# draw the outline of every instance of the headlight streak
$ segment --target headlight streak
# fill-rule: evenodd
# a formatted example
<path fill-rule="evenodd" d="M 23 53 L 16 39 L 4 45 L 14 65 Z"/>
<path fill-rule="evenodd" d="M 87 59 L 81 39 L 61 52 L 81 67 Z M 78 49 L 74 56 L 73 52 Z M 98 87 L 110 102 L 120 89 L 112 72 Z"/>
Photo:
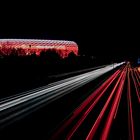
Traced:
<path fill-rule="evenodd" d="M 2 115 L 6 116 L 7 113 L 8 115 L 8 116 L 3 118 L 0 120 L 0 124 L 4 124 L 5 122 L 10 120 L 16 117 L 16 116 L 21 117 L 20 114 L 23 115 L 24 112 L 26 114 L 31 113 L 27 111 L 31 111 L 36 110 L 44 105 L 61 97 L 67 94 L 71 91 L 80 87 L 83 85 L 84 85 L 98 77 L 111 70 L 123 64 L 124 62 L 123 63 L 115 64 L 114 63 L 114 67 L 111 65 L 106 66 L 102 68 L 76 76 L 62 80 L 41 88 L 33 90 L 34 91 L 24 92 L 23 96 L 21 93 L 19 96 L 15 96 L 6 100 L 0 102 L 0 114 L 1 112 L 0 118 L 4 116 Z M 18 119 L 17 117 L 16 119 Z M 14 121 L 13 119 L 12 121 Z"/>

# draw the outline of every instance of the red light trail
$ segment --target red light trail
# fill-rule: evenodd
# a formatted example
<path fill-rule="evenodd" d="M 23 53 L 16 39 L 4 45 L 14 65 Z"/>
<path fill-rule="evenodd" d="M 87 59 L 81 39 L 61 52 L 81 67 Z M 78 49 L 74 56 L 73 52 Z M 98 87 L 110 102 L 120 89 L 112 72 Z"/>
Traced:
<path fill-rule="evenodd" d="M 117 71 L 105 82 L 94 92 L 77 108 L 73 113 L 72 117 L 71 117 L 65 122 L 64 123 L 60 129 L 59 127 L 59 130 L 54 134 L 52 139 L 54 139 L 58 137 L 65 129 L 65 128 L 69 126 L 76 117 L 78 117 L 78 114 L 79 116 L 82 111 L 83 113 L 83 111 L 90 103 L 95 97 L 96 99 L 96 97 L 100 92 L 104 90 L 104 89 L 111 81 L 114 77 L 120 73 L 119 69 L 118 71 Z"/>
<path fill-rule="evenodd" d="M 51 138 L 52 139 L 61 139 L 62 135 L 66 137 L 64 138 L 68 140 L 74 139 L 75 133 L 77 133 L 77 131 L 81 131 L 80 128 L 85 123 L 86 123 L 88 117 L 94 109 L 95 111 L 97 106 L 101 103 L 103 97 L 107 97 L 105 102 L 100 111 L 97 117 L 93 123 L 89 130 L 86 130 L 86 135 L 85 139 L 88 140 L 96 139 L 96 133 L 100 133 L 99 137 L 101 137 L 97 139 L 103 140 L 107 140 L 109 138 L 110 132 L 114 123 L 114 121 L 118 116 L 120 114 L 117 114 L 120 107 L 119 106 L 122 101 L 122 94 L 123 96 L 123 93 L 127 100 L 128 116 L 128 137 L 130 140 L 134 140 L 135 138 L 135 127 L 133 115 L 134 111 L 133 101 L 132 97 L 135 94 L 138 100 L 138 103 L 140 103 L 140 92 L 139 85 L 140 77 L 138 69 L 130 67 L 130 63 L 128 63 L 124 66 L 123 66 L 118 70 L 111 76 L 99 87 L 78 107 L 75 109 L 69 118 L 64 120 L 58 128 Z M 132 92 L 131 87 L 134 85 L 135 92 L 134 92 L 132 96 Z M 102 124 L 102 128 L 99 132 L 99 128 Z M 109 88 L 113 89 L 110 92 Z"/>
<path fill-rule="evenodd" d="M 133 81 L 135 88 L 138 99 L 138 100 L 140 104 L 140 93 L 139 88 L 140 86 L 138 85 L 139 83 L 137 85 L 136 81 L 137 83 L 136 79 L 138 78 L 135 79 L 134 77 L 134 73 L 133 75 L 134 71 L 130 70 L 132 79 L 133 79 Z"/>
<path fill-rule="evenodd" d="M 86 139 L 86 140 L 90 140 L 93 139 L 94 136 L 104 115 L 106 110 L 107 110 L 108 107 L 110 102 L 111 102 L 111 100 L 113 97 L 116 91 L 116 90 L 118 87 L 121 81 L 121 85 L 122 84 L 121 80 L 124 74 L 122 70 L 122 72 L 119 78 L 112 91 L 103 108 L 102 109 L 102 110 L 99 115 L 90 131 Z M 112 112 L 116 113 L 115 112 L 115 107 L 112 107 L 113 111 L 111 111 L 111 117 L 110 115 L 108 119 L 109 123 L 105 128 L 105 130 L 104 130 L 102 135 L 103 135 L 101 139 L 104 139 L 102 140 L 106 139 L 109 129 L 109 125 L 111 125 L 111 120 L 109 120 L 113 118 L 113 116 Z M 117 95 L 120 95 L 118 94 L 117 93 L 120 92 L 120 87 L 117 92 L 116 94 Z M 116 102 L 114 104 L 117 105 Z M 117 96 L 118 99 L 119 96 Z M 116 101 L 116 99 L 114 100 Z"/>
<path fill-rule="evenodd" d="M 120 71 L 119 71 L 118 70 L 115 74 L 115 76 L 114 74 L 111 78 L 110 84 L 109 82 L 108 84 L 105 88 L 94 101 L 91 102 L 93 102 L 90 106 L 84 113 L 80 120 L 78 121 L 70 132 L 67 137 L 67 139 L 70 139 L 74 133 L 86 118 L 89 114 L 90 112 L 94 107 L 100 99 L 111 84 L 115 79 L 119 72 L 120 73 Z"/>
<path fill-rule="evenodd" d="M 108 136 L 109 132 L 110 129 L 112 124 L 115 113 L 117 108 L 118 108 L 119 102 L 120 100 L 119 99 L 121 98 L 123 86 L 124 84 L 126 73 L 126 67 L 125 69 L 122 74 L 123 74 L 121 81 L 119 82 L 119 86 L 117 92 L 116 90 L 116 94 L 114 100 L 112 104 L 112 106 L 107 118 L 105 126 L 103 130 L 103 132 L 101 136 L 101 140 L 106 140 Z"/>
<path fill-rule="evenodd" d="M 132 108 L 131 94 L 130 83 L 130 79 L 129 75 L 131 71 L 130 69 L 131 69 L 129 65 L 128 70 L 128 72 L 127 76 L 128 86 L 127 84 L 128 88 L 127 87 L 128 91 L 126 92 L 128 92 L 127 96 L 128 104 L 128 120 L 129 134 L 129 138 L 130 140 L 134 140 L 134 126 L 133 121 Z"/>

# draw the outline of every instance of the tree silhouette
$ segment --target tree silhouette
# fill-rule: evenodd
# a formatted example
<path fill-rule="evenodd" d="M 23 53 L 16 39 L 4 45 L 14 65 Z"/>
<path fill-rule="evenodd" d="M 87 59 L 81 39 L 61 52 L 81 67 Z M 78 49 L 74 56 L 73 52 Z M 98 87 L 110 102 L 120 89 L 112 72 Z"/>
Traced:
<path fill-rule="evenodd" d="M 40 57 L 41 63 L 52 64 L 58 64 L 59 63 L 61 59 L 60 55 L 55 51 L 57 50 L 52 49 L 50 49 L 46 51 L 45 50 L 40 53 Z"/>

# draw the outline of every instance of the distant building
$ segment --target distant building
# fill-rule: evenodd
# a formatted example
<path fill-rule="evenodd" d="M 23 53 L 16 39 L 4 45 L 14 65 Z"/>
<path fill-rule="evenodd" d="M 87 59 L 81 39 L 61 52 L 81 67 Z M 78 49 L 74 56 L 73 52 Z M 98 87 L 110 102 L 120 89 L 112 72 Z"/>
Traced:
<path fill-rule="evenodd" d="M 65 57 L 67 57 L 69 53 L 73 52 L 76 55 L 78 55 L 78 46 L 75 42 L 71 41 L 52 40 L 46 40 L 30 39 L 0 39 L 0 50 L 4 52 L 4 53 L 8 55 L 9 54 L 8 49 L 10 50 L 11 48 L 20 49 L 20 48 L 24 49 L 25 52 L 24 55 L 30 55 L 34 53 L 37 55 L 40 55 L 41 51 L 46 51 L 52 49 L 53 49 L 57 52 L 58 52 L 59 55 L 64 58 Z"/>

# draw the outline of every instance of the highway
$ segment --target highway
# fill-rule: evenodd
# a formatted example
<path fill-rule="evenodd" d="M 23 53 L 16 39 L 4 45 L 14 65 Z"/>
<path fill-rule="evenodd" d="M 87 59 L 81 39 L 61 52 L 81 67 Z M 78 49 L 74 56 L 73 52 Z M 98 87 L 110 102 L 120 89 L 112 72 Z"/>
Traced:
<path fill-rule="evenodd" d="M 20 115 L 27 113 L 31 112 L 29 111 L 35 109 L 35 110 L 46 104 L 47 104 L 67 94 L 93 80 L 116 67 L 122 64 L 121 62 L 120 64 L 116 64 L 113 66 L 112 64 L 99 69 L 88 72 L 84 74 L 80 74 L 80 75 L 69 78 L 50 84 L 45 87 L 39 88 L 38 89 L 23 93 L 14 97 L 11 97 L 0 102 L 0 110 L 1 114 L 0 117 L 4 116 L 4 118 L 0 120 L 1 127 L 6 121 L 12 120 L 13 122 L 13 118 L 17 119 L 16 116 L 18 117 Z M 7 113 L 7 117 L 5 117 L 6 115 Z"/>
<path fill-rule="evenodd" d="M 129 63 L 124 67 L 122 67 L 113 74 L 98 88 L 78 107 L 73 111 L 71 116 L 69 118 L 62 122 L 61 126 L 58 128 L 51 138 L 52 139 L 65 139 L 69 140 L 74 139 L 78 139 L 78 138 L 87 140 L 98 139 L 102 140 L 113 139 L 117 140 L 120 139 L 139 140 L 140 136 L 138 132 L 140 130 L 140 126 L 137 124 L 140 124 L 140 120 L 137 118 L 140 118 L 140 110 L 139 106 L 140 100 L 140 78 L 140 74 L 137 69 L 131 67 Z M 116 121 L 121 115 L 122 121 L 119 120 L 117 125 L 121 128 L 122 125 L 129 126 L 124 128 L 123 132 L 120 132 L 121 129 L 119 130 L 116 125 Z M 126 110 L 121 110 L 121 114 L 120 111 L 120 107 L 124 109 L 124 105 L 122 106 L 121 102 L 125 102 L 127 107 L 127 113 Z M 126 118 L 127 122 L 123 120 L 122 113 Z M 122 101 L 122 98 L 125 94 L 125 98 L 127 98 L 127 102 L 124 101 L 124 96 Z M 136 98 L 134 101 L 134 97 Z"/>
<path fill-rule="evenodd" d="M 110 139 L 125 139 L 136 140 L 140 138 L 139 134 L 140 126 L 139 127 L 140 122 L 139 117 L 140 119 L 140 73 L 137 68 L 131 67 L 130 63 L 126 63 L 122 62 L 117 64 L 105 66 L 101 68 L 75 76 L 56 82 L 50 84 L 46 86 L 42 87 L 7 98 L 0 101 L 0 125 L 1 133 L 6 132 L 5 133 L 15 127 L 11 127 L 17 120 L 26 120 L 21 123 L 15 126 L 17 131 L 17 126 L 21 126 L 24 132 L 25 123 L 29 123 L 29 127 L 38 133 L 41 139 L 65 139 L 69 140 L 74 139 L 86 140 L 99 139 L 103 140 Z M 41 132 L 38 132 L 39 128 L 33 128 L 36 123 L 36 127 L 41 127 L 42 123 L 46 124 L 46 130 L 40 128 Z M 36 134 L 33 132 L 26 132 L 32 136 Z M 24 119 L 29 116 L 30 116 L 33 115 L 33 118 Z M 37 118 L 33 119 L 36 114 Z M 107 74 L 104 78 L 102 76 Z M 8 129 L 6 128 L 11 125 Z M 33 122 L 30 124 L 31 120 Z M 43 109 L 43 111 L 39 111 Z M 93 87 L 94 82 L 94 89 Z"/>

